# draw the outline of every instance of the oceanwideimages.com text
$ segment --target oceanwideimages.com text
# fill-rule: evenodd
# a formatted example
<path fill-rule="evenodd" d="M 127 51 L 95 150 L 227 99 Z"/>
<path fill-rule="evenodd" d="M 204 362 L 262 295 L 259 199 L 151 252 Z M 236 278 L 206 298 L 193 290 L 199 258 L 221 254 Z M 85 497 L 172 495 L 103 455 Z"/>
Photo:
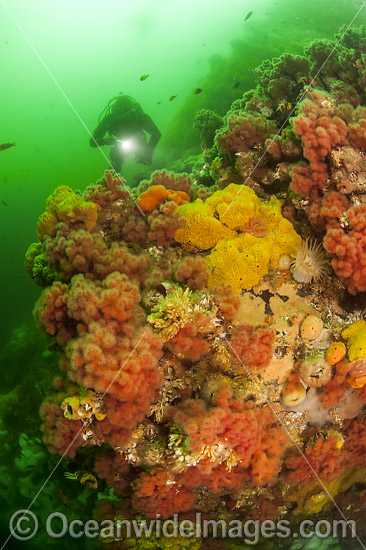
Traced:
<path fill-rule="evenodd" d="M 215 538 L 238 539 L 242 540 L 249 545 L 256 545 L 260 539 L 282 539 L 295 538 L 308 539 L 314 536 L 321 539 L 331 537 L 336 538 L 356 538 L 356 525 L 354 521 L 338 520 L 320 520 L 315 522 L 309 519 L 304 520 L 293 530 L 288 520 L 253 520 L 241 521 L 236 519 L 229 521 L 203 519 L 201 513 L 196 513 L 194 521 L 187 519 L 179 519 L 179 514 L 174 514 L 173 519 L 164 520 L 158 513 L 154 519 L 148 520 L 110 520 L 106 519 L 99 522 L 94 519 L 83 521 L 79 519 L 69 520 L 62 512 L 55 512 L 49 515 L 43 527 L 48 536 L 53 539 L 60 539 L 66 536 L 77 539 L 82 537 L 94 539 L 98 537 L 105 542 L 109 542 L 134 538 L 194 538 L 198 539 Z M 9 525 L 11 535 L 18 540 L 28 540 L 34 538 L 41 529 L 38 519 L 34 513 L 29 510 L 19 510 L 12 515 Z"/>

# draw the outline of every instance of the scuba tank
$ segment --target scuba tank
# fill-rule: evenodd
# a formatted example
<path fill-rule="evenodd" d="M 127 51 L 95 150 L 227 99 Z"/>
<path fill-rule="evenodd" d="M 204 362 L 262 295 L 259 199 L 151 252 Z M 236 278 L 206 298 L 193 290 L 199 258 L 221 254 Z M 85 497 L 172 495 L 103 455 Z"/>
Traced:
<path fill-rule="evenodd" d="M 118 96 L 116 96 L 109 100 L 106 106 L 100 114 L 98 119 L 98 123 L 104 118 L 109 115 L 114 111 L 119 110 L 122 106 L 125 107 L 129 106 L 133 109 L 134 107 L 139 106 L 138 102 L 131 97 L 132 96 L 125 95 L 121 92 Z"/>

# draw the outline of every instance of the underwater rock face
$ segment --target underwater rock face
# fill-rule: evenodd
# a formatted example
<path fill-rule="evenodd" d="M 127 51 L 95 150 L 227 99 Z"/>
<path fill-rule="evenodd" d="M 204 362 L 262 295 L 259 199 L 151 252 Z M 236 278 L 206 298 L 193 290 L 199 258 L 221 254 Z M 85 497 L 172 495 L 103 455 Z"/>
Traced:
<path fill-rule="evenodd" d="M 205 164 L 202 169 L 215 183 L 207 188 L 188 175 L 159 171 L 132 190 L 121 177 L 108 170 L 101 180 L 73 198 L 67 187 L 61 203 L 52 195 L 38 225 L 40 242 L 31 244 L 26 257 L 27 270 L 44 289 L 35 307 L 35 320 L 61 352 L 61 372 L 41 409 L 43 437 L 51 452 L 67 455 L 79 470 L 90 450 L 88 469 L 102 487 L 113 488 L 117 500 L 96 512 L 100 518 L 139 512 L 148 518 L 167 518 L 180 512 L 180 521 L 199 511 L 212 518 L 289 519 L 326 512 L 328 517 L 338 517 L 331 500 L 346 503 L 353 486 L 363 480 L 366 470 L 366 421 L 362 411 L 366 400 L 366 325 L 362 309 L 366 287 L 366 202 L 365 197 L 366 109 L 364 56 L 365 27 L 352 31 L 347 48 L 341 45 L 330 66 L 318 76 L 315 89 L 307 88 L 329 43 L 318 41 L 307 49 L 304 57 L 285 55 L 258 68 L 259 86 L 244 95 L 227 114 L 210 150 L 204 148 Z M 365 507 L 363 493 L 354 488 L 358 509 Z M 287 115 L 298 101 L 296 112 L 285 124 Z M 201 113 L 200 124 L 203 129 L 205 113 Z"/>

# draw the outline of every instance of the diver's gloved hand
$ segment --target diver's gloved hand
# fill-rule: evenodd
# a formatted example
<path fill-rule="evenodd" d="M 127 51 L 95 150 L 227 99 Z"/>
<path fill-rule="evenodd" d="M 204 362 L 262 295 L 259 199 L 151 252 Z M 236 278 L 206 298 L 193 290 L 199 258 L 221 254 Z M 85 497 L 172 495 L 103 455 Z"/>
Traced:
<path fill-rule="evenodd" d="M 113 137 L 107 137 L 109 138 L 104 138 L 101 143 L 103 145 L 114 145 L 117 140 Z"/>

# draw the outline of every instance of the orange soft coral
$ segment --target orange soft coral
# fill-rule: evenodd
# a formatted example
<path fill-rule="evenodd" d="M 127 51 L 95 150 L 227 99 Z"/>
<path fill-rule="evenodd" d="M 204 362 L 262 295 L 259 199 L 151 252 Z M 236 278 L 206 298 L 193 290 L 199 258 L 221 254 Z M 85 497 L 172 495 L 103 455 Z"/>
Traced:
<path fill-rule="evenodd" d="M 216 303 L 225 319 L 230 321 L 234 320 L 238 313 L 242 304 L 241 297 L 238 293 L 236 293 L 230 285 L 217 285 L 213 290 L 214 298 Z"/>
<path fill-rule="evenodd" d="M 193 323 L 188 323 L 182 328 L 178 332 L 170 342 L 170 347 L 173 353 L 179 357 L 193 361 L 197 361 L 210 350 L 210 344 L 199 333 L 199 328 Z"/>
<path fill-rule="evenodd" d="M 112 450 L 111 450 L 98 456 L 95 463 L 95 471 L 99 478 L 106 480 L 109 486 L 114 488 L 117 493 L 121 492 L 129 486 L 128 474 L 130 469 L 130 465 L 125 459 L 123 455 Z"/>
<path fill-rule="evenodd" d="M 262 408 L 254 406 L 252 402 L 245 402 L 241 400 L 232 398 L 232 390 L 225 384 L 221 384 L 216 391 L 211 408 L 201 399 L 187 399 L 169 411 L 169 415 L 188 437 L 187 449 L 192 454 L 201 458 L 197 463 L 197 467 L 207 475 L 219 464 L 226 464 L 229 471 L 233 461 L 239 466 L 248 482 L 261 485 L 269 481 L 278 473 L 280 466 L 280 459 L 283 452 L 287 434 L 277 425 L 274 415 L 269 407 Z M 205 457 L 211 459 L 208 463 Z"/>
<path fill-rule="evenodd" d="M 207 287 L 209 273 L 206 261 L 200 256 L 188 256 L 178 261 L 174 266 L 174 272 L 176 280 L 180 283 L 186 283 L 191 290 L 200 290 Z"/>
<path fill-rule="evenodd" d="M 176 202 L 173 200 L 171 195 L 169 195 L 169 200 L 152 211 L 147 220 L 150 228 L 147 236 L 150 241 L 156 242 L 157 245 L 167 247 L 174 243 L 176 239 L 174 239 L 176 231 L 183 223 L 179 215 Z"/>
<path fill-rule="evenodd" d="M 349 293 L 355 295 L 366 290 L 366 246 L 364 237 L 366 229 L 366 204 L 362 204 L 349 208 L 346 213 L 347 221 L 347 229 L 340 228 L 330 228 L 327 232 L 323 242 L 324 247 L 331 259 L 332 266 L 336 274 L 346 287 Z"/>
<path fill-rule="evenodd" d="M 349 386 L 346 381 L 341 381 L 342 379 L 341 377 L 337 377 L 329 381 L 326 385 L 322 387 L 321 392 L 319 396 L 319 400 L 324 408 L 329 409 L 333 407 L 340 402 L 345 393 Z"/>
<path fill-rule="evenodd" d="M 308 483 L 319 478 L 326 481 L 330 481 L 338 477 L 343 471 L 345 467 L 345 456 L 342 451 L 339 434 L 330 434 L 328 438 L 321 432 L 317 438 L 317 432 L 313 429 L 312 438 L 312 443 L 306 446 L 302 454 L 296 449 L 291 452 L 285 461 L 285 467 L 288 469 L 287 478 L 288 483 Z"/>
<path fill-rule="evenodd" d="M 126 181 L 112 170 L 106 170 L 102 178 L 95 183 L 97 184 L 90 184 L 82 196 L 87 200 L 92 201 L 102 207 L 108 206 L 115 201 L 123 199 L 124 200 L 129 200 L 131 195 L 129 190 L 126 186 Z"/>
<path fill-rule="evenodd" d="M 51 315 L 64 321 L 65 326 L 73 327 L 74 333 L 67 343 L 65 349 L 68 362 L 68 375 L 71 380 L 102 395 L 105 412 L 107 417 L 93 428 L 96 438 L 114 445 L 120 445 L 130 436 L 131 432 L 148 412 L 151 404 L 157 397 L 161 379 L 157 364 L 162 355 L 162 341 L 149 328 L 143 326 L 144 318 L 138 307 L 140 296 L 137 286 L 128 280 L 126 275 L 115 272 L 107 276 L 103 282 L 90 280 L 81 274 L 74 276 L 67 292 L 56 298 L 56 302 L 61 299 L 61 308 L 40 309 L 40 318 L 48 329 L 59 330 L 56 322 L 52 322 Z"/>
<path fill-rule="evenodd" d="M 254 327 L 247 325 L 243 325 L 234 330 L 231 339 L 231 351 L 235 362 L 242 362 L 244 366 L 249 367 L 252 371 L 256 372 L 265 367 L 268 366 L 273 356 L 275 336 L 275 331 L 267 327 Z"/>
<path fill-rule="evenodd" d="M 346 457 L 345 460 L 348 468 L 357 467 L 366 467 L 366 419 L 364 416 L 360 416 L 353 421 L 345 421 L 345 427 L 347 430 L 347 437 L 345 441 L 344 448 Z"/>
<path fill-rule="evenodd" d="M 240 489 L 247 478 L 245 470 L 238 467 L 234 467 L 229 471 L 225 464 L 220 464 L 212 468 L 211 464 L 208 473 L 205 472 L 201 461 L 199 469 L 197 466 L 193 466 L 187 469 L 178 479 L 187 487 L 196 489 L 202 486 L 209 488 L 214 493 L 223 492 Z"/>
<path fill-rule="evenodd" d="M 68 394 L 66 390 L 65 392 L 56 393 L 52 397 L 48 397 L 43 403 L 40 410 L 40 415 L 43 421 L 42 428 L 44 442 L 52 453 L 58 453 L 73 458 L 78 447 L 82 446 L 84 442 L 82 436 L 82 422 L 79 420 L 71 421 L 65 418 L 61 407 L 61 403 Z"/>
<path fill-rule="evenodd" d="M 149 517 L 154 517 L 158 512 L 163 519 L 169 517 L 176 513 L 182 512 L 191 509 L 195 501 L 195 494 L 180 485 L 171 477 L 167 471 L 161 468 L 156 468 L 149 472 L 143 472 L 134 483 L 134 493 L 132 499 L 132 503 L 135 509 L 141 511 Z"/>

